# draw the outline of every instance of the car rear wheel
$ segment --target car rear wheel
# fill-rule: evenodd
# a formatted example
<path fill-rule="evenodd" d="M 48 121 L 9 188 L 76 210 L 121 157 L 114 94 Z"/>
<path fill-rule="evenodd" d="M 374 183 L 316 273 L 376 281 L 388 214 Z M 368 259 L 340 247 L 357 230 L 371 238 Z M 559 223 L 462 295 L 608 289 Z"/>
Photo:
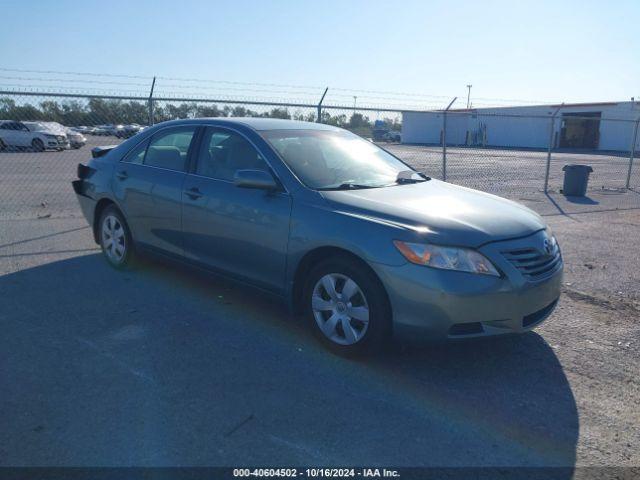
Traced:
<path fill-rule="evenodd" d="M 339 354 L 357 355 L 379 350 L 388 340 L 391 333 L 391 315 L 386 293 L 378 278 L 363 264 L 347 256 L 339 256 L 317 264 L 309 273 L 304 291 L 304 300 L 306 308 L 306 316 L 317 337 L 328 347 Z"/>
<path fill-rule="evenodd" d="M 31 144 L 34 151 L 39 152 L 41 152 L 45 150 L 45 149 L 43 141 L 37 138 L 35 139 L 33 139 Z"/>
<path fill-rule="evenodd" d="M 0 140 L 0 151 L 2 151 L 6 150 L 7 146 L 1 138 Z"/>
<path fill-rule="evenodd" d="M 134 263 L 135 255 L 134 247 L 131 234 L 128 226 L 122 215 L 115 206 L 109 206 L 102 213 L 99 225 L 99 238 L 102 251 L 109 264 L 115 268 L 120 269 L 131 267 Z"/>

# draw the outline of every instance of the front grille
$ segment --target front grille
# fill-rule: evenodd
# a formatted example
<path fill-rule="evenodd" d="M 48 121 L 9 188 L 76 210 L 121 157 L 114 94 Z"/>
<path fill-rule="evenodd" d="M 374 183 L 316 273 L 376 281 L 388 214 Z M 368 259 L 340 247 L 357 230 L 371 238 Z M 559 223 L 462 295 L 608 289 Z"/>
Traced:
<path fill-rule="evenodd" d="M 554 242 L 552 250 L 548 253 L 534 248 L 524 248 L 502 252 L 505 258 L 521 272 L 526 278 L 535 279 L 543 278 L 555 272 L 561 266 L 561 254 L 557 243 Z"/>

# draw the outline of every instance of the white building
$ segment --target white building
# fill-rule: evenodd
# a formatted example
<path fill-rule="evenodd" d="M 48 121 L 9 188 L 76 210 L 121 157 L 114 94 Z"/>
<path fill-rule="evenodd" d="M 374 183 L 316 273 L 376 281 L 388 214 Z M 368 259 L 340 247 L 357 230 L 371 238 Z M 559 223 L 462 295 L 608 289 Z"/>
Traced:
<path fill-rule="evenodd" d="M 486 108 L 455 110 L 450 110 L 447 115 L 447 145 L 454 145 L 546 149 L 552 137 L 554 148 L 581 149 L 611 151 L 630 151 L 635 124 L 640 117 L 640 102 L 607 102 L 574 104 Z M 403 112 L 402 131 L 402 142 L 409 144 L 442 144 L 443 111 L 424 112 Z M 553 133 L 550 137 L 551 118 L 556 111 Z M 640 133 L 636 139 L 636 149 L 640 150 Z"/>

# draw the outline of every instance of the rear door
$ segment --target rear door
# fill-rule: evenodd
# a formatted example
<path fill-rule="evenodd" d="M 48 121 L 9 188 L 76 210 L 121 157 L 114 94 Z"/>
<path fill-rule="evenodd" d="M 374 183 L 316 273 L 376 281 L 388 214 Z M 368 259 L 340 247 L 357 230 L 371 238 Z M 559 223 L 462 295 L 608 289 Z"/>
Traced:
<path fill-rule="evenodd" d="M 14 132 L 11 126 L 13 122 L 4 122 L 0 124 L 0 137 L 5 145 L 12 146 L 16 146 L 15 141 Z"/>
<path fill-rule="evenodd" d="M 11 121 L 3 123 L 0 127 L 1 131 L 0 136 L 7 145 L 16 146 L 27 146 L 30 144 L 25 144 L 25 134 L 21 131 L 22 125 L 18 122 Z"/>
<path fill-rule="evenodd" d="M 123 209 L 136 243 L 148 248 L 177 256 L 183 256 L 181 224 L 182 208 L 182 189 L 196 129 L 195 125 L 182 127 L 165 128 L 157 132 L 148 140 L 139 144 L 131 151 L 116 166 L 113 179 L 113 191 Z"/>
<path fill-rule="evenodd" d="M 291 208 L 291 197 L 284 189 L 275 192 L 237 187 L 232 180 L 237 169 L 265 170 L 274 175 L 263 157 L 249 140 L 239 133 L 226 128 L 208 127 L 203 133 L 193 171 L 185 178 L 183 198 L 183 224 L 185 256 L 194 261 L 273 291 L 280 292 L 284 289 L 285 270 Z"/>

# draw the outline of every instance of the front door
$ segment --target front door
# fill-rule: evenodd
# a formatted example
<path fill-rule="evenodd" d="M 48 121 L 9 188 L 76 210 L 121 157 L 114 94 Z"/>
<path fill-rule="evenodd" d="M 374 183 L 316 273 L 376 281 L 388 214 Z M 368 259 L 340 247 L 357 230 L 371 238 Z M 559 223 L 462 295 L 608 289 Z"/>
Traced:
<path fill-rule="evenodd" d="M 148 248 L 179 256 L 183 255 L 181 223 L 182 209 L 182 191 L 191 147 L 195 134 L 196 127 L 174 127 L 160 130 L 148 140 L 138 145 L 116 165 L 113 181 L 114 193 L 124 211 L 136 243 Z"/>
<path fill-rule="evenodd" d="M 189 259 L 276 292 L 283 292 L 285 282 L 285 272 L 291 203 L 290 195 L 284 191 L 268 192 L 263 190 L 240 188 L 233 183 L 234 172 L 240 169 L 266 170 L 273 174 L 261 155 L 245 137 L 231 130 L 209 126 L 203 134 L 193 173 L 186 176 L 183 194 L 183 225 L 185 256 Z"/>

